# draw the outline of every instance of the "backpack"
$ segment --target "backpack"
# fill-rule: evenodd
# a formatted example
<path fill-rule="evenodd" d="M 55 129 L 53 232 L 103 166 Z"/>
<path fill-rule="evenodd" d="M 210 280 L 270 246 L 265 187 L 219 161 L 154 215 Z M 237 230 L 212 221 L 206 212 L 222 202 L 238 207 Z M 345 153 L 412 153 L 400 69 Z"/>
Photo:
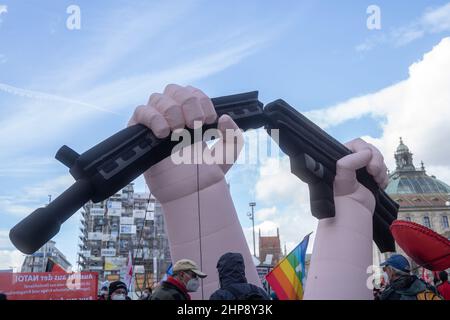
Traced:
<path fill-rule="evenodd" d="M 231 293 L 235 298 L 235 300 L 268 300 L 267 297 L 266 297 L 259 292 L 258 287 L 252 288 L 253 289 L 249 292 L 243 294 L 233 287 L 229 287 L 222 289 Z"/>

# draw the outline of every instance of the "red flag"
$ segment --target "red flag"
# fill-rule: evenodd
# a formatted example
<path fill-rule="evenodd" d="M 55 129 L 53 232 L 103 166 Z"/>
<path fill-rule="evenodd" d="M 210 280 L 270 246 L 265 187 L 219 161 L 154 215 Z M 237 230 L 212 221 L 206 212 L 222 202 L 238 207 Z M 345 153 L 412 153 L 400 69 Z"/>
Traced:
<path fill-rule="evenodd" d="M 125 276 L 125 282 L 128 288 L 129 290 L 131 285 L 133 273 L 132 257 L 131 252 L 130 250 L 129 254 L 127 266 L 127 272 Z"/>

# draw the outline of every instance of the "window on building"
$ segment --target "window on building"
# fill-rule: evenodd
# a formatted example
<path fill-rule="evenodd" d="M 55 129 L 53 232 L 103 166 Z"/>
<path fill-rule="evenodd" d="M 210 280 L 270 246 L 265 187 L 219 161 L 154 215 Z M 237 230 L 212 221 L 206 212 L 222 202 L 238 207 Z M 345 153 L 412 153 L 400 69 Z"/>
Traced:
<path fill-rule="evenodd" d="M 448 217 L 446 216 L 442 216 L 442 224 L 443 228 L 449 228 L 449 226 Z"/>
<path fill-rule="evenodd" d="M 430 218 L 427 216 L 426 215 L 423 219 L 423 221 L 424 225 L 428 228 L 431 228 Z"/>

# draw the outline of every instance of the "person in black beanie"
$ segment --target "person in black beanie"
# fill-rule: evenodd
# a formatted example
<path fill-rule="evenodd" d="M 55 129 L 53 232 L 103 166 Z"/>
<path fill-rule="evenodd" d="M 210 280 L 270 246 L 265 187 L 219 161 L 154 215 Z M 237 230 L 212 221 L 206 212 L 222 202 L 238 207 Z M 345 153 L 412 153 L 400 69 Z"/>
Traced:
<path fill-rule="evenodd" d="M 109 286 L 109 289 L 108 300 L 130 300 L 132 299 L 128 297 L 128 290 L 126 284 L 121 281 L 114 281 L 116 282 L 112 282 Z"/>

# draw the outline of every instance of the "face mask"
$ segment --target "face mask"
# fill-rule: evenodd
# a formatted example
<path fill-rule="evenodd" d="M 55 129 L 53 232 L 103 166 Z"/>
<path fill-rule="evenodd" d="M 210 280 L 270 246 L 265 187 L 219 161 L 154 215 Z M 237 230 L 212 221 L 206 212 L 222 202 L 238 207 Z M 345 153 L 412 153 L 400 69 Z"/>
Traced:
<path fill-rule="evenodd" d="M 113 295 L 111 299 L 114 300 L 126 300 L 126 298 L 124 294 L 119 294 L 117 295 Z"/>
<path fill-rule="evenodd" d="M 196 292 L 198 289 L 200 285 L 200 282 L 198 278 L 192 278 L 194 279 L 190 279 L 186 285 L 186 288 L 188 292 Z"/>
<path fill-rule="evenodd" d="M 107 295 L 108 293 L 108 291 L 101 291 L 101 295 Z"/>

